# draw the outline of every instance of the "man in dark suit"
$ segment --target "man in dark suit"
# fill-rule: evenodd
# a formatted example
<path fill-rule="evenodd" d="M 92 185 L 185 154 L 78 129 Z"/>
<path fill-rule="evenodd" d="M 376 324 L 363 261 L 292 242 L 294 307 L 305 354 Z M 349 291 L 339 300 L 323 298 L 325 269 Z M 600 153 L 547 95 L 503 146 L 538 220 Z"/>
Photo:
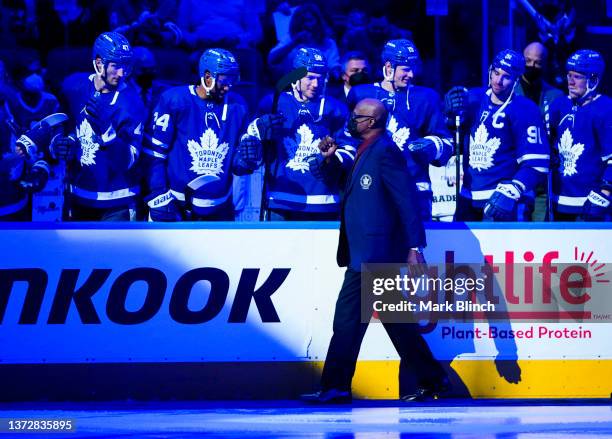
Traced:
<path fill-rule="evenodd" d="M 303 400 L 316 403 L 345 403 L 351 400 L 351 384 L 361 343 L 369 323 L 361 322 L 361 270 L 364 263 L 407 263 L 413 266 L 424 263 L 422 249 L 426 243 L 423 225 L 418 213 L 418 204 L 414 181 L 409 172 L 405 159 L 386 132 L 387 111 L 380 101 L 368 98 L 357 103 L 349 121 L 350 134 L 361 141 L 352 171 L 347 175 L 341 215 L 340 237 L 337 256 L 338 265 L 348 267 L 336 305 L 332 336 L 321 380 L 321 392 L 302 396 Z M 442 390 L 445 374 L 433 356 L 415 324 L 382 322 L 400 356 L 400 396 L 406 400 L 424 399 Z M 329 138 L 321 142 L 319 161 L 311 161 L 311 170 L 323 178 L 329 175 L 337 175 L 333 170 L 338 167 L 335 151 L 338 146 Z"/>

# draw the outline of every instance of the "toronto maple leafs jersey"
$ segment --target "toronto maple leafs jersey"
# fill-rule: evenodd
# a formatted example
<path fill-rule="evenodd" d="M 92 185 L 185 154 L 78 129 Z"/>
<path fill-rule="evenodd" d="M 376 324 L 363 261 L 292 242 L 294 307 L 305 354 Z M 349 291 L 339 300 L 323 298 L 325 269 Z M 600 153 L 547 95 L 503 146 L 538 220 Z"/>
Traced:
<path fill-rule="evenodd" d="M 436 166 L 444 166 L 453 153 L 452 137 L 446 125 L 442 111 L 440 98 L 434 90 L 424 87 L 412 85 L 396 92 L 390 92 L 384 89 L 379 83 L 359 85 L 351 88 L 348 97 L 349 107 L 353 108 L 361 100 L 365 98 L 374 98 L 382 101 L 389 113 L 387 124 L 387 131 L 407 159 L 408 163 L 415 163 L 416 167 L 410 168 L 415 178 L 419 192 L 426 192 L 428 197 L 431 198 L 431 183 L 429 175 L 429 162 L 420 155 L 411 153 L 408 148 L 408 144 L 415 139 L 431 136 L 438 147 L 438 152 L 432 164 Z"/>
<path fill-rule="evenodd" d="M 483 207 L 501 181 L 514 182 L 522 189 L 526 196 L 533 196 L 532 191 L 536 183 L 545 177 L 548 170 L 550 156 L 548 147 L 543 140 L 545 135 L 542 117 L 538 108 L 533 102 L 522 96 L 513 96 L 510 101 L 500 105 L 491 102 L 491 89 L 480 93 L 480 99 L 475 100 L 467 119 L 471 125 L 469 137 L 469 147 L 465 153 L 464 162 L 464 180 L 461 195 L 472 200 L 475 207 Z"/>
<path fill-rule="evenodd" d="M 275 157 L 270 167 L 271 173 L 269 177 L 267 195 L 270 209 L 310 212 L 340 212 L 340 183 L 319 179 L 312 175 L 306 158 L 314 154 L 321 154 L 317 144 L 326 136 L 332 136 L 338 145 L 336 155 L 343 169 L 348 170 L 352 167 L 355 150 L 355 142 L 343 132 L 348 115 L 346 107 L 331 96 L 325 98 L 321 107 L 322 99 L 316 99 L 306 102 L 299 102 L 290 91 L 279 96 L 278 111 L 285 116 L 282 139 L 274 143 Z M 262 100 L 258 113 L 262 114 L 270 111 L 272 98 L 268 96 Z"/>
<path fill-rule="evenodd" d="M 574 106 L 569 97 L 563 96 L 554 101 L 551 110 L 551 122 L 555 140 L 554 147 L 559 159 L 559 167 L 553 175 L 554 198 L 560 212 L 569 213 L 580 213 L 588 195 L 591 190 L 597 190 L 601 187 L 605 173 L 612 165 L 608 164 L 612 157 L 612 100 L 608 96 L 600 95 L 584 106 Z"/>
<path fill-rule="evenodd" d="M 142 129 L 146 116 L 146 112 L 139 98 L 132 88 L 122 83 L 116 91 L 100 94 L 96 90 L 93 82 L 95 75 L 77 74 L 70 76 L 64 83 L 64 91 L 72 118 L 75 123 L 75 132 L 80 148 L 76 162 L 69 164 L 70 200 L 80 205 L 101 208 L 129 206 L 140 192 L 140 176 L 136 164 L 141 148 Z M 89 98 L 98 93 L 100 118 L 103 124 L 102 133 L 95 132 L 86 117 L 84 109 Z"/>
<path fill-rule="evenodd" d="M 253 172 L 241 159 L 238 150 L 241 137 L 246 131 L 248 111 L 244 99 L 238 94 L 231 92 L 227 93 L 227 103 L 201 99 L 197 94 L 195 85 L 173 87 L 163 93 L 155 109 L 151 143 L 145 146 L 144 152 L 147 156 L 147 179 L 151 195 L 156 196 L 167 192 L 180 201 L 185 201 L 185 191 L 192 193 L 191 206 L 196 214 L 204 216 L 219 210 L 232 199 L 232 174 L 241 175 Z"/>

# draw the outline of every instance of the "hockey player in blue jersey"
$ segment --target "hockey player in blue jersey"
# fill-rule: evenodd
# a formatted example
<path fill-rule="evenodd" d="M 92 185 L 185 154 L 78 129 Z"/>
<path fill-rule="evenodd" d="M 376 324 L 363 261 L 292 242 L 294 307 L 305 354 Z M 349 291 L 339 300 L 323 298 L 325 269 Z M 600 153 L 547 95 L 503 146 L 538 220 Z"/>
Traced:
<path fill-rule="evenodd" d="M 536 104 L 522 96 L 516 96 L 514 89 L 525 68 L 525 61 L 522 55 L 512 50 L 504 50 L 496 55 L 489 69 L 489 88 L 471 93 L 468 100 L 464 95 L 468 92 L 460 87 L 453 88 L 447 95 L 447 102 L 458 107 L 463 106 L 468 102 L 467 108 L 447 108 L 448 113 L 463 113 L 467 125 L 470 129 L 469 146 L 464 153 L 464 179 L 455 217 L 459 221 L 529 221 L 533 210 L 533 190 L 537 182 L 546 177 L 549 165 L 550 154 L 544 142 L 545 134 L 542 118 Z"/>
<path fill-rule="evenodd" d="M 453 152 L 452 137 L 446 126 L 442 110 L 440 97 L 434 90 L 412 84 L 412 82 L 421 62 L 418 50 L 410 39 L 389 40 L 382 50 L 383 74 L 383 82 L 353 87 L 348 96 L 349 107 L 354 107 L 357 102 L 368 97 L 381 100 L 389 112 L 387 130 L 398 147 L 404 154 L 417 183 L 420 211 L 423 220 L 431 220 L 432 202 L 432 192 L 428 165 L 443 166 L 447 163 Z"/>
<path fill-rule="evenodd" d="M 72 75 L 65 80 L 63 90 L 76 128 L 74 134 L 63 137 L 55 142 L 54 149 L 67 160 L 69 185 L 68 202 L 68 216 L 69 220 L 94 221 L 132 221 L 136 219 L 137 204 L 140 191 L 138 170 L 136 165 L 141 148 L 142 128 L 147 114 L 140 99 L 133 89 L 126 85 L 125 78 L 129 73 L 132 62 L 132 50 L 126 38 L 116 32 L 105 32 L 97 38 L 93 47 L 93 64 L 95 75 L 78 74 Z"/>
<path fill-rule="evenodd" d="M 325 95 L 328 70 L 326 59 L 321 51 L 315 48 L 300 48 L 293 60 L 293 68 L 306 67 L 307 75 L 293 84 L 291 90 L 279 96 L 278 111 L 283 117 L 279 135 L 272 136 L 269 146 L 273 151 L 266 193 L 272 220 L 335 220 L 339 218 L 340 202 L 340 181 L 333 178 L 323 178 L 310 168 L 317 169 L 323 159 L 319 149 L 319 143 L 323 141 L 330 146 L 333 142 L 338 146 L 334 160 L 338 168 L 337 176 L 340 177 L 341 169 L 350 169 L 353 163 L 355 149 L 349 136 L 344 134 L 344 126 L 348 115 L 346 107 L 334 98 Z M 268 114 L 250 123 L 249 131 L 259 138 L 270 137 L 261 133 L 271 132 L 275 119 Z M 259 114 L 270 113 L 272 97 L 266 97 L 260 105 Z"/>
<path fill-rule="evenodd" d="M 554 195 L 553 199 L 554 219 L 558 221 L 573 221 L 580 219 L 587 221 L 610 221 L 612 217 L 611 197 L 612 187 L 612 100 L 607 96 L 601 94 L 597 91 L 603 75 L 605 64 L 601 54 L 591 50 L 579 50 L 568 58 L 566 65 L 569 96 L 561 97 L 554 101 L 551 110 L 551 123 L 555 150 L 558 155 L 558 168 L 554 170 L 553 179 Z"/>
<path fill-rule="evenodd" d="M 243 97 L 229 90 L 239 80 L 239 66 L 234 56 L 225 49 L 207 49 L 199 59 L 199 71 L 200 79 L 198 85 L 185 85 L 172 88 L 163 93 L 154 111 L 152 139 L 145 147 L 145 158 L 146 178 L 149 192 L 147 198 L 150 221 L 210 220 L 234 220 L 234 209 L 232 195 L 232 174 L 241 175 L 252 173 L 261 163 L 262 150 L 260 140 L 246 134 L 248 121 L 247 107 Z"/>

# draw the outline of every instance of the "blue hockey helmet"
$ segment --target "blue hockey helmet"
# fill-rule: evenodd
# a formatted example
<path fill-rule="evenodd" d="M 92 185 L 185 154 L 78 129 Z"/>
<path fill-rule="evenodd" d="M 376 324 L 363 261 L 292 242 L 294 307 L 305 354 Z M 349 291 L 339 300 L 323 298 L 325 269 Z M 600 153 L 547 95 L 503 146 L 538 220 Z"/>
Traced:
<path fill-rule="evenodd" d="M 491 65 L 493 69 L 502 69 L 515 79 L 521 76 L 524 72 L 526 63 L 523 55 L 513 50 L 506 49 L 501 51 L 495 56 Z"/>
<path fill-rule="evenodd" d="M 113 63 L 117 64 L 119 68 L 124 68 L 129 74 L 133 61 L 133 51 L 128 41 L 123 35 L 116 32 L 104 32 L 98 36 L 94 43 L 92 57 L 94 61 L 98 58 L 100 58 L 105 66 L 109 63 Z"/>
<path fill-rule="evenodd" d="M 329 69 L 327 65 L 327 61 L 323 53 L 319 49 L 309 47 L 305 48 L 300 48 L 297 52 L 294 58 L 293 63 L 293 68 L 306 67 L 308 72 L 317 73 L 322 75 L 326 75 Z"/>
<path fill-rule="evenodd" d="M 399 39 L 395 40 L 390 40 L 384 45 L 381 58 L 383 63 L 390 62 L 392 67 L 394 68 L 398 66 L 410 66 L 415 67 L 420 61 L 420 56 L 416 47 L 412 41 L 405 39 Z"/>
<path fill-rule="evenodd" d="M 232 53 L 224 49 L 216 48 L 211 49 L 207 49 L 200 58 L 199 63 L 199 74 L 202 79 L 205 75 L 207 70 L 215 80 L 218 75 L 224 75 L 231 76 L 238 79 L 240 72 L 239 65 L 236 59 Z"/>
<path fill-rule="evenodd" d="M 604 74 L 605 64 L 602 55 L 596 51 L 590 50 L 579 50 L 571 55 L 566 62 L 566 71 L 574 71 L 585 75 L 591 78 L 595 77 L 599 79 Z"/>

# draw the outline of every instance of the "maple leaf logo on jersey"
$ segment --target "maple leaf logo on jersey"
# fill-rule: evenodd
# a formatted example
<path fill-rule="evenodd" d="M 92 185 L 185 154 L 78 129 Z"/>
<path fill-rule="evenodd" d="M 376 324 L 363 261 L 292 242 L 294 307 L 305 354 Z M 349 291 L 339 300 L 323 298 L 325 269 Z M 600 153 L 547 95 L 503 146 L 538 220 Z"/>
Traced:
<path fill-rule="evenodd" d="M 306 124 L 302 124 L 297 130 L 295 138 L 285 137 L 283 141 L 289 160 L 286 166 L 287 167 L 295 171 L 300 171 L 303 173 L 309 171 L 309 163 L 303 159 L 311 155 L 319 153 L 318 145 L 320 141 L 320 138 L 315 139 L 311 130 Z"/>
<path fill-rule="evenodd" d="M 187 146 L 192 158 L 192 167 L 189 169 L 199 175 L 206 175 L 219 176 L 223 171 L 223 163 L 230 147 L 227 142 L 219 144 L 218 138 L 212 128 L 208 128 L 202 135 L 199 142 L 192 140 L 188 141 Z"/>
<path fill-rule="evenodd" d="M 577 173 L 576 165 L 578 160 L 584 151 L 584 144 L 580 143 L 574 144 L 572 135 L 568 127 L 564 132 L 560 140 L 558 147 L 561 159 L 561 164 L 563 171 L 563 176 L 570 176 Z"/>
<path fill-rule="evenodd" d="M 495 137 L 489 138 L 489 133 L 485 126 L 481 123 L 475 133 L 474 137 L 470 136 L 469 163 L 470 167 L 480 171 L 491 168 L 494 164 L 493 157 L 500 145 L 500 139 Z"/>
<path fill-rule="evenodd" d="M 406 127 L 398 128 L 398 123 L 394 116 L 391 116 L 388 124 L 387 129 L 392 135 L 392 139 L 397 146 L 402 152 L 404 149 L 404 145 L 409 137 L 410 135 L 410 128 Z"/>
<path fill-rule="evenodd" d="M 83 119 L 82 123 L 77 128 L 76 132 L 81 146 L 81 154 L 80 163 L 85 166 L 95 165 L 96 154 L 100 147 L 99 143 L 93 140 L 95 137 L 93 129 L 87 119 Z"/>

